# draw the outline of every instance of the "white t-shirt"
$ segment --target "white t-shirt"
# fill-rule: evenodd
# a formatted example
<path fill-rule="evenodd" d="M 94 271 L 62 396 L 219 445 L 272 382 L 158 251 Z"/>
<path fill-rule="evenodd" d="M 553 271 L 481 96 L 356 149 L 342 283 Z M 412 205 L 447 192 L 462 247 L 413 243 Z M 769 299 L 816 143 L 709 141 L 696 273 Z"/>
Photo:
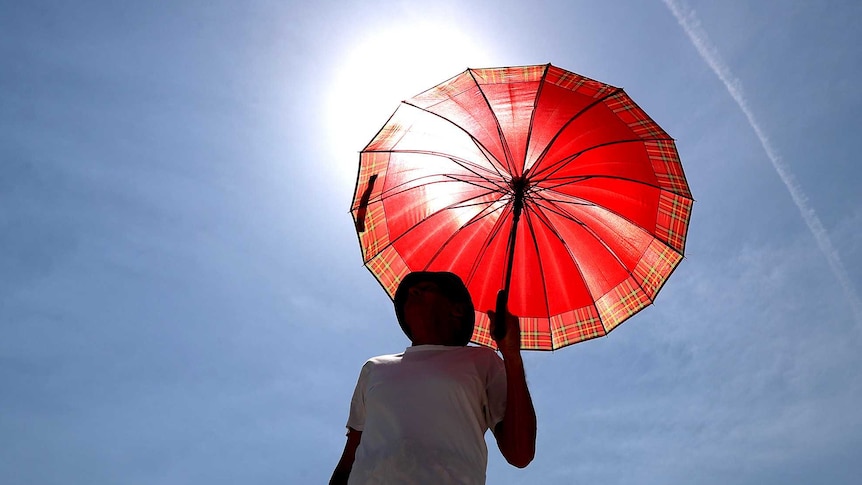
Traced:
<path fill-rule="evenodd" d="M 352 399 L 347 426 L 363 432 L 350 475 L 349 484 L 484 484 L 487 464 L 487 449 L 483 434 L 501 421 L 505 411 L 506 377 L 502 360 L 493 350 L 483 347 L 459 347 L 436 345 L 409 346 L 402 354 L 378 356 L 368 360 L 363 367 Z"/>

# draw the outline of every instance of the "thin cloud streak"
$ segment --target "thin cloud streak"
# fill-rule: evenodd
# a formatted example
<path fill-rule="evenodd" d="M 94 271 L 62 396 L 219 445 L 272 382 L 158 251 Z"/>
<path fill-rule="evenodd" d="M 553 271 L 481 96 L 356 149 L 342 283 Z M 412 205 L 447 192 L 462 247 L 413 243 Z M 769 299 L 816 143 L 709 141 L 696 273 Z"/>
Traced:
<path fill-rule="evenodd" d="M 708 37 L 694 11 L 678 0 L 662 0 L 675 17 L 696 48 L 701 57 L 719 78 L 746 117 L 781 180 L 787 188 L 803 219 L 813 235 L 820 249 L 825 256 L 833 273 L 842 287 L 850 303 L 858 326 L 862 326 L 862 304 L 846 271 L 837 251 L 834 247 L 825 228 L 792 174 L 772 145 L 756 120 L 745 98 L 740 80 L 733 75 L 729 68 L 722 60 L 717 50 Z"/>

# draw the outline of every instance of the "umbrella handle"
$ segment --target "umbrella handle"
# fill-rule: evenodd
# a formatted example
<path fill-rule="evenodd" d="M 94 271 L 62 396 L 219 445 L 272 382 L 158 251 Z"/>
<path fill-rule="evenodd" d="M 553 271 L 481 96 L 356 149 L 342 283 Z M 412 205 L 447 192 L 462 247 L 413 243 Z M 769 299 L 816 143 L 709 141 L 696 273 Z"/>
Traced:
<path fill-rule="evenodd" d="M 507 329 L 507 314 L 508 316 L 507 305 L 508 295 L 506 290 L 500 289 L 497 294 L 495 313 L 495 326 L 493 332 L 493 337 L 495 341 L 500 341 L 505 337 Z"/>

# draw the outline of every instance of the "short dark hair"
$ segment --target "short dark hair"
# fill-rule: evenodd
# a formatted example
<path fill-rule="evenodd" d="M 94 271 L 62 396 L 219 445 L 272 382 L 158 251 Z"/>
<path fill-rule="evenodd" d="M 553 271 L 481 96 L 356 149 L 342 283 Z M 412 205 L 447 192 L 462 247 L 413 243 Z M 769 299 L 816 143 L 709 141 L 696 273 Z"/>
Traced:
<path fill-rule="evenodd" d="M 453 303 L 465 305 L 464 315 L 461 320 L 462 325 L 458 336 L 460 345 L 467 345 L 472 337 L 475 321 L 475 311 L 471 296 L 461 278 L 454 273 L 446 272 L 417 271 L 409 274 L 402 280 L 397 289 L 393 298 L 396 316 L 400 326 L 409 339 L 413 340 L 409 328 L 406 324 L 404 314 L 404 307 L 411 287 L 423 282 L 434 282 L 439 288 L 442 294 Z"/>

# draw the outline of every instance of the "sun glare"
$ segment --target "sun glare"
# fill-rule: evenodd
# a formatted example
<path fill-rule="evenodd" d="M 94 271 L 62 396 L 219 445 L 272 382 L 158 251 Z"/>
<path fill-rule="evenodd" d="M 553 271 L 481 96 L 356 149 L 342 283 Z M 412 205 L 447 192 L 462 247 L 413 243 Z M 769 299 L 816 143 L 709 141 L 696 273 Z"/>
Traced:
<path fill-rule="evenodd" d="M 359 41 L 345 56 L 336 70 L 328 101 L 327 120 L 331 153 L 334 161 L 330 166 L 340 184 L 352 185 L 355 181 L 358 163 L 358 154 L 383 125 L 401 101 L 419 93 L 471 67 L 487 67 L 490 57 L 474 39 L 450 25 L 427 23 L 404 25 L 381 31 L 375 31 Z"/>

